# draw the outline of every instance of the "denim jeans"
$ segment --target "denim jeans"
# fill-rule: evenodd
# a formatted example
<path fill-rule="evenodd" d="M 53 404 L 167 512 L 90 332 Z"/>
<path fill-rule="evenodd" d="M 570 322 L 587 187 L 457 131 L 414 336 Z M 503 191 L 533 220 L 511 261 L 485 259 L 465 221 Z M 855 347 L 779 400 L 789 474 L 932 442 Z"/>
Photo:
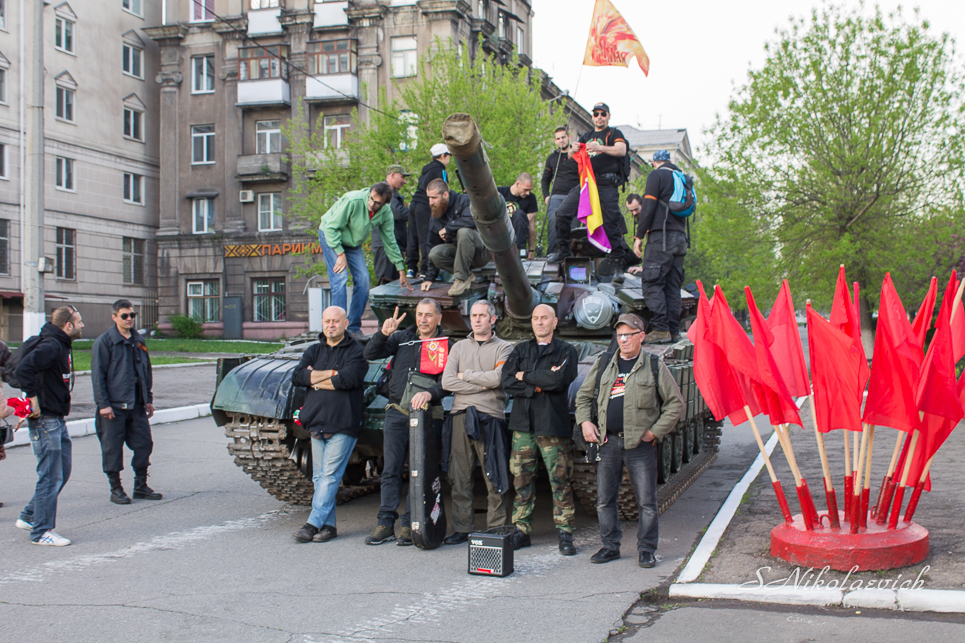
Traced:
<path fill-rule="evenodd" d="M 567 195 L 552 195 L 547 205 L 547 220 L 545 225 L 547 232 L 547 254 L 551 254 L 557 250 L 557 243 L 556 216 L 558 208 L 566 198 Z"/>
<path fill-rule="evenodd" d="M 314 494 L 312 501 L 312 511 L 307 521 L 318 528 L 327 525 L 336 526 L 335 509 L 337 492 L 352 452 L 358 439 L 343 433 L 335 433 L 328 439 L 312 437 L 311 441 L 312 449 Z"/>
<path fill-rule="evenodd" d="M 34 525 L 31 534 L 31 540 L 37 540 L 47 531 L 55 528 L 58 496 L 71 474 L 72 444 L 63 418 L 28 419 L 30 443 L 37 460 L 38 480 L 33 497 L 20 515 L 21 519 Z"/>
<path fill-rule="evenodd" d="M 369 285 L 369 275 L 364 253 L 361 247 L 354 248 L 344 247 L 347 264 L 347 269 L 335 274 L 333 270 L 338 258 L 337 253 L 327 244 L 324 234 L 320 232 L 319 239 L 327 269 L 331 288 L 331 304 L 345 309 L 347 300 L 347 285 L 349 273 L 353 280 L 351 309 L 347 311 L 349 323 L 348 332 L 361 332 L 361 319 L 367 304 Z"/>
<path fill-rule="evenodd" d="M 623 477 L 624 463 L 633 487 L 640 514 L 637 532 L 637 548 L 639 552 L 655 552 L 658 544 L 658 516 L 656 495 L 657 481 L 657 442 L 642 442 L 634 449 L 624 450 L 624 438 L 611 434 L 600 448 L 600 461 L 597 467 L 597 511 L 603 547 L 619 552 L 622 535 L 618 510 L 618 496 Z"/>

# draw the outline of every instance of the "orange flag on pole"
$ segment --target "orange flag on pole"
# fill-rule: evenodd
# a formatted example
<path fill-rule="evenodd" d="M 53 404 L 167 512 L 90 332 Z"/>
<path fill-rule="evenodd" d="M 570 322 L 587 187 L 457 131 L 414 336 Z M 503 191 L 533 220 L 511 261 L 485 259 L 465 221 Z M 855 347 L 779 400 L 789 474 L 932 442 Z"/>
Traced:
<path fill-rule="evenodd" d="M 609 0 L 597 0 L 594 9 L 583 64 L 587 66 L 619 66 L 628 67 L 629 58 L 634 57 L 644 74 L 648 76 L 649 66 L 649 59 L 642 45 L 626 21 Z"/>

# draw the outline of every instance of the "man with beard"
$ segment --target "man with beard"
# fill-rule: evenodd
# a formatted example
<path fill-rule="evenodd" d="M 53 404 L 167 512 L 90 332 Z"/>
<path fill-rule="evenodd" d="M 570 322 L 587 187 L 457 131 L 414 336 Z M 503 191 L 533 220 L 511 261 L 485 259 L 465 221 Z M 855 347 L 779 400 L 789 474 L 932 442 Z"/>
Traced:
<path fill-rule="evenodd" d="M 407 182 L 407 178 L 411 174 L 401 165 L 391 165 L 387 168 L 385 182 L 394 190 L 390 204 L 394 221 L 394 237 L 401 254 L 405 257 L 407 244 L 407 223 L 409 212 L 399 191 Z M 398 273 L 394 265 L 388 260 L 381 237 L 381 233 L 377 227 L 372 229 L 372 248 L 374 259 L 374 269 L 380 284 L 396 280 L 398 277 Z"/>
<path fill-rule="evenodd" d="M 431 266 L 421 287 L 422 291 L 429 291 L 440 269 L 452 273 L 455 281 L 447 293 L 452 297 L 461 295 L 469 290 L 474 280 L 472 270 L 487 265 L 492 255 L 483 242 L 470 211 L 470 199 L 468 195 L 455 193 L 449 190 L 445 182 L 438 178 L 427 186 L 427 194 L 430 201 L 432 217 L 429 240 L 432 249 L 429 254 Z"/>
<path fill-rule="evenodd" d="M 410 202 L 406 262 L 408 268 L 407 277 L 412 278 L 419 274 L 425 274 L 429 268 L 429 233 L 431 216 L 427 190 L 429 183 L 436 179 L 441 179 L 448 184 L 449 178 L 447 167 L 452 158 L 446 145 L 438 142 L 429 149 L 433 159 L 422 168 L 417 188 Z"/>

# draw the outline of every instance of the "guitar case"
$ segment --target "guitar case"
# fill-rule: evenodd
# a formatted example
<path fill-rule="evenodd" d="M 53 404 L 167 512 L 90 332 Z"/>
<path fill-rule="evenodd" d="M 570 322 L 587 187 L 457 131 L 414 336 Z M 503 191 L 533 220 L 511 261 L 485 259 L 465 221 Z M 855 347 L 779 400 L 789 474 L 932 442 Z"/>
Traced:
<path fill-rule="evenodd" d="M 410 438 L 409 466 L 410 464 L 409 493 L 411 512 L 411 526 L 413 543 L 420 549 L 435 549 L 441 545 L 447 533 L 447 521 L 442 493 L 442 472 L 439 466 L 439 446 L 438 437 L 434 430 L 431 410 L 411 410 L 409 416 Z"/>

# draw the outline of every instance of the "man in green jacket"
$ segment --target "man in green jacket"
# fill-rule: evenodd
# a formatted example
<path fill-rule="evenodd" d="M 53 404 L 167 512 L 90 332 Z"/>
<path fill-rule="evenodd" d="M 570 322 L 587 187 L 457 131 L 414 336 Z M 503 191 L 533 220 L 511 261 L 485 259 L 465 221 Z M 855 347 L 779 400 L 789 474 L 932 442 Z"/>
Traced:
<path fill-rule="evenodd" d="M 403 260 L 395 240 L 393 215 L 390 206 L 393 190 L 386 182 L 380 182 L 369 188 L 347 192 L 323 215 L 319 228 L 319 239 L 329 276 L 332 296 L 331 304 L 348 310 L 348 333 L 357 339 L 361 339 L 361 318 L 367 304 L 369 284 L 369 275 L 362 245 L 375 227 L 380 230 L 385 252 L 389 260 L 399 271 L 401 286 L 412 290 L 406 277 Z M 353 278 L 353 294 L 351 306 L 347 306 L 347 293 L 348 272 Z"/>
<path fill-rule="evenodd" d="M 617 503 L 625 464 L 632 484 L 639 509 L 639 520 L 637 533 L 638 565 L 649 569 L 656 565 L 655 552 L 658 542 L 658 515 L 656 497 L 658 443 L 674 429 L 684 407 L 678 388 L 668 367 L 659 360 L 655 379 L 651 354 L 641 350 L 645 326 L 641 318 L 633 314 L 623 314 L 618 319 L 616 326 L 619 351 L 599 357 L 587 375 L 576 396 L 576 419 L 587 442 L 600 444 L 597 472 L 597 508 L 603 548 L 591 557 L 591 563 L 605 563 L 620 558 L 621 531 Z M 603 370 L 597 388 L 599 368 Z"/>

